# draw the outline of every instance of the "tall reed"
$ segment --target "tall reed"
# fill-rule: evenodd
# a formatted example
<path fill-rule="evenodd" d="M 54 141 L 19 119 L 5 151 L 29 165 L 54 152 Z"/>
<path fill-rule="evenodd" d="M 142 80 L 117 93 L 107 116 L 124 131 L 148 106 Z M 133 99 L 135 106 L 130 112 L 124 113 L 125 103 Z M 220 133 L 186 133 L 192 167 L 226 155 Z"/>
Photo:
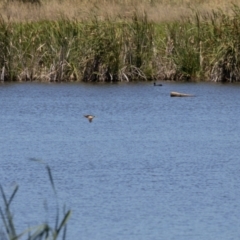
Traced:
<path fill-rule="evenodd" d="M 48 81 L 55 82 L 68 81 L 105 82 L 161 79 L 168 80 L 206 80 L 226 82 L 239 81 L 239 42 L 240 8 L 236 5 L 232 5 L 232 16 L 228 15 L 220 10 L 203 14 L 195 11 L 188 17 L 184 17 L 179 21 L 160 23 L 155 23 L 149 20 L 146 13 L 141 14 L 137 12 L 132 13 L 131 19 L 120 16 L 116 18 L 107 17 L 101 20 L 97 16 L 84 20 L 72 20 L 62 17 L 55 21 L 45 20 L 34 22 L 20 22 L 16 23 L 0 19 L 0 46 L 2 50 L 0 54 L 0 71 L 1 81 Z"/>
<path fill-rule="evenodd" d="M 201 14 L 199 12 L 195 12 L 191 17 L 183 18 L 181 22 L 168 23 L 166 34 L 167 39 L 166 50 L 168 62 L 165 66 L 170 66 L 170 78 L 177 80 L 183 79 L 186 80 L 201 80 L 219 82 L 234 82 L 240 80 L 239 73 L 240 64 L 239 60 L 240 46 L 239 41 L 240 33 L 239 29 L 240 19 L 240 8 L 236 5 L 232 5 L 232 10 L 234 14 L 230 16 L 225 13 L 221 10 L 213 11 L 211 13 Z"/>
<path fill-rule="evenodd" d="M 116 81 L 124 79 L 128 81 L 136 79 L 146 79 L 145 69 L 149 69 L 149 59 L 151 61 L 153 36 L 154 30 L 152 24 L 147 21 L 147 16 L 141 17 L 134 13 L 132 22 L 124 21 L 120 18 L 117 22 L 109 19 L 100 22 L 96 17 L 87 22 L 72 21 L 62 18 L 57 21 L 45 21 L 29 23 L 9 23 L 2 21 L 0 27 L 4 30 L 4 34 L 0 35 L 0 43 L 3 47 L 4 51 L 0 53 L 1 63 L 0 67 L 5 69 L 3 79 L 8 80 L 30 81 L 34 80 L 57 81 L 74 81 L 78 80 L 89 81 Z"/>

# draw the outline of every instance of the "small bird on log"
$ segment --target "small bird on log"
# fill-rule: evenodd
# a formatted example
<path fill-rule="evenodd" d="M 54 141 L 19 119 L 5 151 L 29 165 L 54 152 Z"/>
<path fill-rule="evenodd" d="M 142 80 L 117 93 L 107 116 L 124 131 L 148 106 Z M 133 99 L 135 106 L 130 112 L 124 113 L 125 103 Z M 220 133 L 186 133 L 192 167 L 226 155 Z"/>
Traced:
<path fill-rule="evenodd" d="M 91 115 L 84 115 L 84 117 L 85 117 L 89 120 L 90 124 L 95 116 Z"/>
<path fill-rule="evenodd" d="M 154 82 L 154 86 L 162 86 L 162 84 L 156 84 L 156 82 Z"/>

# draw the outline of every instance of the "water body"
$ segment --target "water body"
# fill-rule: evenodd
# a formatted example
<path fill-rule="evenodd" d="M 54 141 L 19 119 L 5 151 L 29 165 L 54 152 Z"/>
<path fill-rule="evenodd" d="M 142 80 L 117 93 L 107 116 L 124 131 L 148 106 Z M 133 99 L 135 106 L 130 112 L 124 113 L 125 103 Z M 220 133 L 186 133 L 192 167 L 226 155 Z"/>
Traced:
<path fill-rule="evenodd" d="M 56 200 L 62 214 L 63 204 L 73 212 L 68 225 L 67 239 L 100 240 L 166 240 L 204 239 L 213 240 L 240 239 L 240 93 L 240 85 L 234 84 L 229 85 L 205 83 L 163 83 L 163 87 L 153 87 L 152 83 L 93 84 L 73 83 L 59 84 L 18 83 L 16 84 L 0 84 L 0 164 L 0 181 L 8 196 L 17 183 L 20 187 L 12 205 L 15 223 L 19 232 L 30 226 L 46 221 L 53 226 L 56 214 Z M 47 163 L 51 168 L 57 192 L 57 201 L 53 193 L 46 169 L 43 164 L 30 161 L 29 158 L 37 158 Z M 195 94 L 194 98 L 170 98 L 171 91 Z M 91 124 L 82 116 L 90 113 L 96 116 Z"/>

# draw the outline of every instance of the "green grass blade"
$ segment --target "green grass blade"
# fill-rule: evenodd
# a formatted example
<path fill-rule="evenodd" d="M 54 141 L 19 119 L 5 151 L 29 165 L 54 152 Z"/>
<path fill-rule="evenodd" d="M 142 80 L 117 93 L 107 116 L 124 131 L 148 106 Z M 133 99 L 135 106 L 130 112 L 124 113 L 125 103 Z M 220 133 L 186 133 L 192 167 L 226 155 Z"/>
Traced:
<path fill-rule="evenodd" d="M 48 172 L 49 177 L 51 184 L 51 185 L 54 191 L 55 195 L 57 195 L 57 194 L 54 183 L 51 171 L 50 167 L 47 165 L 46 168 Z"/>
<path fill-rule="evenodd" d="M 7 207 L 8 206 L 8 202 L 5 194 L 1 185 L 0 183 L 0 189 L 2 196 L 2 197 L 4 201 L 5 206 Z"/>
<path fill-rule="evenodd" d="M 4 225 L 9 236 L 11 240 L 16 239 L 16 233 L 14 224 L 13 219 L 11 212 L 9 208 L 9 205 L 12 200 L 18 189 L 18 187 L 17 185 L 13 192 L 10 198 L 10 201 L 7 201 L 7 199 L 3 189 L 1 185 L 0 184 L 0 188 L 3 200 L 4 200 L 5 208 L 6 219 L 4 216 L 4 214 L 2 210 L 0 212 L 2 219 L 4 223 Z"/>
<path fill-rule="evenodd" d="M 57 230 L 57 236 L 61 230 L 63 226 L 65 226 L 67 222 L 70 217 L 71 213 L 71 210 L 69 210 L 65 215 L 62 221 Z"/>
<path fill-rule="evenodd" d="M 33 161 L 38 162 L 42 164 L 46 164 L 45 163 L 43 160 L 35 158 L 29 158 L 30 161 Z"/>
<path fill-rule="evenodd" d="M 0 213 L 4 226 L 7 233 L 9 233 L 9 230 L 7 222 L 3 213 L 2 209 L 0 207 Z"/>
<path fill-rule="evenodd" d="M 17 185 L 14 190 L 8 202 L 8 207 L 9 207 L 13 199 L 19 188 L 19 186 Z"/>
<path fill-rule="evenodd" d="M 46 236 L 47 238 L 50 228 L 47 224 L 43 224 L 43 225 L 38 226 L 34 233 L 33 234 L 29 236 L 28 240 L 47 239 L 43 237 Z"/>

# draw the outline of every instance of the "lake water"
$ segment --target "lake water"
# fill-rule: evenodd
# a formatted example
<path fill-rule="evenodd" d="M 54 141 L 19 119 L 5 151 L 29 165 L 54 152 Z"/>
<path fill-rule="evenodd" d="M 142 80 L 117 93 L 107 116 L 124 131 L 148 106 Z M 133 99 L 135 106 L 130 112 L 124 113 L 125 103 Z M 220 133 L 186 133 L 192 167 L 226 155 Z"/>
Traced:
<path fill-rule="evenodd" d="M 12 204 L 15 222 L 19 232 L 30 226 L 48 221 L 50 225 L 54 227 L 57 200 L 62 217 L 63 206 L 73 211 L 68 224 L 67 239 L 78 240 L 196 240 L 221 240 L 240 239 L 240 84 L 184 83 L 163 82 L 163 87 L 153 87 L 152 83 L 90 84 L 77 83 L 50 84 L 30 83 L 0 84 L 0 91 L 0 181 L 8 197 L 17 183 L 20 187 Z M 43 165 L 29 160 L 31 158 L 41 159 L 50 166 L 58 196 L 54 197 L 47 171 Z M 171 91 L 195 94 L 194 98 L 170 98 Z M 82 116 L 86 114 L 92 114 L 96 116 L 91 124 Z"/>

